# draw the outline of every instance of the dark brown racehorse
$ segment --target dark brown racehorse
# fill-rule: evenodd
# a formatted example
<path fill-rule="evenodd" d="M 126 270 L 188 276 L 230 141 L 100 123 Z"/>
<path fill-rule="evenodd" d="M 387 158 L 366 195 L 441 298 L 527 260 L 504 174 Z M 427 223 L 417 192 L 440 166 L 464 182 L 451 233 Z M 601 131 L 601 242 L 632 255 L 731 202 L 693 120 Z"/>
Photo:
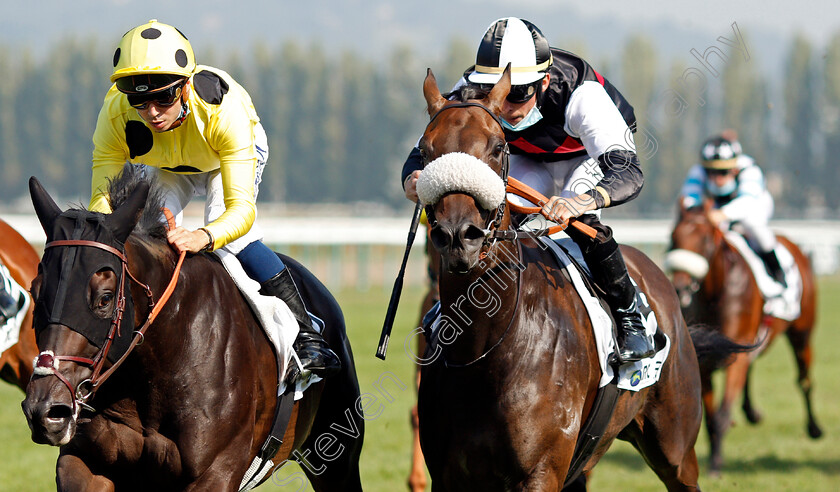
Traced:
<path fill-rule="evenodd" d="M 220 262 L 205 253 L 186 257 L 168 301 L 159 308 L 179 258 L 166 242 L 159 202 L 153 194 L 147 202 L 149 184 L 135 175 L 125 179 L 126 172 L 110 186 L 114 212 L 108 216 L 81 210 L 61 211 L 34 178 L 29 184 L 34 206 L 48 238 L 40 272 L 32 287 L 35 299 L 35 330 L 41 355 L 23 406 L 35 442 L 61 446 L 57 467 L 58 491 L 237 491 L 246 470 L 268 436 L 277 403 L 278 376 L 273 349 L 247 303 Z M 273 463 L 278 464 L 294 451 L 316 491 L 361 491 L 358 465 L 364 426 L 357 409 L 359 389 L 341 310 L 326 288 L 299 263 L 284 257 L 309 308 L 326 323 L 325 337 L 343 361 L 342 373 L 311 386 L 294 406 L 283 443 Z M 97 382 L 96 362 L 104 360 L 103 372 L 115 362 L 100 347 L 120 348 L 121 338 L 144 325 L 153 302 L 160 311 L 142 338 L 104 382 Z M 89 328 L 100 326 L 97 317 L 118 328 L 116 336 L 96 345 L 88 339 L 103 340 L 104 334 Z"/>
<path fill-rule="evenodd" d="M 672 273 L 672 280 L 680 298 L 686 320 L 689 324 L 698 323 L 712 327 L 730 339 L 743 344 L 761 343 L 762 352 L 778 334 L 786 334 L 794 352 L 798 368 L 798 383 L 805 400 L 807 416 L 807 432 L 813 438 L 821 437 L 822 432 L 813 415 L 809 372 L 812 358 L 810 340 L 815 324 L 816 300 L 816 285 L 810 263 L 798 247 L 783 236 L 777 236 L 778 241 L 793 255 L 801 275 L 802 286 L 801 313 L 797 319 L 790 321 L 763 316 L 764 301 L 751 271 L 743 257 L 723 239 L 723 235 L 707 218 L 709 204 L 703 207 L 681 208 L 678 220 L 672 233 L 670 258 L 675 258 L 688 252 L 702 267 L 698 272 L 692 267 L 675 270 L 676 266 L 668 266 Z M 748 380 L 751 362 L 759 352 L 738 354 L 726 370 L 726 384 L 720 404 L 715 403 L 710 373 L 703 376 L 703 398 L 706 416 L 706 425 L 710 440 L 710 472 L 719 473 L 723 465 L 722 440 L 731 423 L 731 408 L 738 395 L 743 392 L 743 409 L 749 422 L 756 423 L 762 418 L 750 399 Z M 695 264 L 693 260 L 683 263 L 687 266 Z"/>
<path fill-rule="evenodd" d="M 25 317 L 20 328 L 18 342 L 0 354 L 0 377 L 5 381 L 18 386 L 25 391 L 31 376 L 33 361 L 38 354 L 34 332 L 32 328 L 32 304 L 30 303 L 29 312 Z M 0 219 L 0 262 L 7 267 L 13 279 L 24 289 L 28 289 L 32 281 L 36 277 L 39 258 L 37 252 L 17 231 L 4 221 Z"/>
<path fill-rule="evenodd" d="M 441 353 L 431 364 L 423 365 L 419 394 L 420 439 L 435 491 L 555 491 L 563 488 L 583 422 L 591 412 L 601 376 L 592 327 L 580 297 L 552 257 L 533 240 L 486 242 L 486 230 L 508 230 L 511 214 L 505 206 L 495 228 L 494 211 L 481 208 L 473 196 L 452 188 L 435 203 L 427 204 L 433 243 L 441 255 L 440 294 L 443 315 L 437 347 Z M 698 490 L 698 466 L 693 446 L 702 420 L 699 362 L 671 282 L 652 261 L 634 248 L 621 247 L 631 274 L 646 294 L 662 329 L 671 339 L 671 350 L 657 384 L 637 392 L 621 392 L 605 433 L 582 470 L 588 473 L 616 438 L 631 441 L 669 490 Z M 431 121 L 419 144 L 426 163 L 451 152 L 464 152 L 482 160 L 498 175 L 503 175 L 506 140 L 497 116 L 511 86 L 508 70 L 487 96 L 468 100 L 469 105 L 443 99 L 430 70 L 423 85 Z"/>

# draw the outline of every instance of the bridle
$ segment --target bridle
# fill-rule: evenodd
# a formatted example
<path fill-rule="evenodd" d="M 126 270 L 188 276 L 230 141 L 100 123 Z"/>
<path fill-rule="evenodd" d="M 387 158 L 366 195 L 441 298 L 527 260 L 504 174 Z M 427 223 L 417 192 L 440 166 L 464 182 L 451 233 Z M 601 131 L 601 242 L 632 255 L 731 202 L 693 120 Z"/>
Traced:
<path fill-rule="evenodd" d="M 168 300 L 176 284 L 185 253 L 181 253 L 169 284 L 156 304 L 150 286 L 138 281 L 128 268 L 126 256 L 123 251 L 101 242 L 86 240 L 55 240 L 46 244 L 45 249 L 60 247 L 93 247 L 109 252 L 118 257 L 122 265 L 116 305 L 106 341 L 92 358 L 78 356 L 56 355 L 49 350 L 39 353 L 34 362 L 35 375 L 54 375 L 67 387 L 73 398 L 73 414 L 77 415 L 78 409 L 83 408 L 90 411 L 96 411 L 87 403 L 104 381 L 108 379 L 129 355 L 136 346 L 142 344 L 145 332 Z M 120 329 L 126 303 L 125 280 L 126 275 L 145 290 L 148 301 L 149 314 L 140 329 L 134 331 L 134 337 L 125 353 L 107 369 L 103 371 L 107 356 L 116 336 L 120 336 Z M 79 383 L 74 387 L 67 378 L 58 371 L 59 361 L 68 361 L 87 366 L 92 369 L 92 375 Z"/>
<path fill-rule="evenodd" d="M 484 226 L 485 240 L 485 245 L 498 239 L 493 234 L 499 227 L 504 216 L 507 201 L 503 200 L 498 206 L 487 218 Z M 481 109 L 488 113 L 503 131 L 504 127 L 501 118 L 484 105 L 474 102 L 460 102 L 445 106 L 439 110 L 431 117 L 426 129 L 426 131 L 440 114 L 450 109 L 476 107 Z M 507 142 L 505 142 L 501 162 L 501 177 L 506 188 L 508 184 L 509 174 L 509 161 L 510 151 Z M 437 224 L 432 204 L 426 205 L 426 215 L 430 226 L 433 227 Z M 428 162 L 425 157 L 423 163 L 423 167 L 427 166 Z"/>

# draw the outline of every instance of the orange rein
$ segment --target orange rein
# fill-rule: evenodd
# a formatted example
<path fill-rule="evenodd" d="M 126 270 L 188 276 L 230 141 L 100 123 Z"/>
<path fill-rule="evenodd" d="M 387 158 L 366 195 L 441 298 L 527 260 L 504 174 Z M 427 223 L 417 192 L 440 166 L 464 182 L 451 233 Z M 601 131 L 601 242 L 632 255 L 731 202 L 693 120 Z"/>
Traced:
<path fill-rule="evenodd" d="M 549 199 L 537 191 L 520 181 L 512 177 L 508 177 L 506 191 L 524 198 L 533 203 L 542 204 L 547 204 Z M 574 219 L 571 219 L 568 224 L 558 224 L 547 229 L 547 235 L 562 231 L 569 225 L 574 227 L 591 238 L 595 238 L 597 234 L 596 230 L 584 223 Z M 554 220 L 542 211 L 542 207 L 531 207 L 523 206 L 508 202 L 509 209 L 517 213 L 530 214 L 539 213 L 548 220 Z"/>

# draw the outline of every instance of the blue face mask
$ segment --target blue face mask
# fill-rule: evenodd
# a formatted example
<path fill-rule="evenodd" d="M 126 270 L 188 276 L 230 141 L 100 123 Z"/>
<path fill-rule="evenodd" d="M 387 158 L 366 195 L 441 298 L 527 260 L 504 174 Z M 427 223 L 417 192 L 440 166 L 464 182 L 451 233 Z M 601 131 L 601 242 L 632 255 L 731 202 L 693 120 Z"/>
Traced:
<path fill-rule="evenodd" d="M 543 117 L 536 105 L 529 112 L 520 122 L 515 125 L 511 125 L 510 123 L 503 119 L 502 120 L 502 125 L 507 129 L 513 131 L 521 131 L 526 129 L 532 126 L 541 120 Z"/>
<path fill-rule="evenodd" d="M 735 179 L 728 180 L 728 182 L 721 186 L 717 186 L 713 181 L 709 180 L 706 181 L 706 188 L 709 193 L 714 196 L 726 196 L 731 194 L 735 191 L 737 183 Z"/>

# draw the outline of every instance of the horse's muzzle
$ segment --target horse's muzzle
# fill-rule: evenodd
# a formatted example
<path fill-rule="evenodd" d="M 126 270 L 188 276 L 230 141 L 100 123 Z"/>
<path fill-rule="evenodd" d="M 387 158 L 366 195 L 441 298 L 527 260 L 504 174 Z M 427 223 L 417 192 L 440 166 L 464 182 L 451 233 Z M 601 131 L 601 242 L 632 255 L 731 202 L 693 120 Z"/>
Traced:
<path fill-rule="evenodd" d="M 73 407 L 67 403 L 54 401 L 49 398 L 40 398 L 36 396 L 37 392 L 32 390 L 33 380 L 27 391 L 27 397 L 22 403 L 22 408 L 31 431 L 31 439 L 38 444 L 47 444 L 55 446 L 60 446 L 69 443 L 75 433 L 76 427 L 76 417 L 73 413 Z"/>
<path fill-rule="evenodd" d="M 478 261 L 482 246 L 485 239 L 485 233 L 483 229 L 471 223 L 448 224 L 438 223 L 431 229 L 430 236 L 433 244 L 440 254 L 443 268 L 448 272 L 464 274 L 470 271 Z"/>

